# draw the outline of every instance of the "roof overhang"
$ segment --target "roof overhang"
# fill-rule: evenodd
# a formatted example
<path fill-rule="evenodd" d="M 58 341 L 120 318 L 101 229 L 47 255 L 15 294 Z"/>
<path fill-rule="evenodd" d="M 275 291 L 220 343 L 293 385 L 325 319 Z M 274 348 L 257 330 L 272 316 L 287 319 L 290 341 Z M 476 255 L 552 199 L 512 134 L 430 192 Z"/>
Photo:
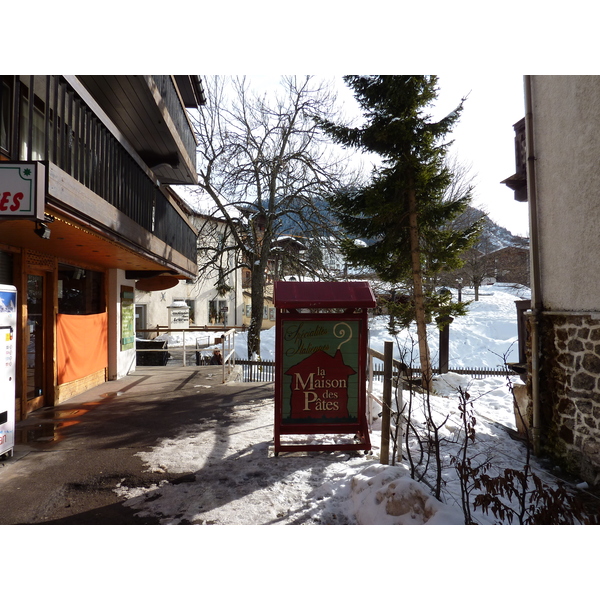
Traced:
<path fill-rule="evenodd" d="M 368 282 L 298 282 L 276 281 L 274 291 L 274 303 L 277 308 L 293 309 L 308 308 L 374 308 L 377 304 L 376 299 Z"/>
<path fill-rule="evenodd" d="M 201 83 L 198 76 L 180 76 L 174 77 L 177 87 L 181 84 L 184 90 L 179 90 L 181 114 L 171 115 L 151 76 L 96 75 L 90 76 L 80 74 L 77 78 L 111 121 L 126 138 L 136 152 L 154 173 L 159 181 L 164 184 L 197 184 L 195 147 L 187 147 L 180 135 L 179 127 L 188 127 L 192 138 L 191 127 L 181 103 L 188 107 L 198 108 L 197 101 L 205 99 Z"/>
<path fill-rule="evenodd" d="M 196 275 L 191 264 L 186 269 L 148 253 L 129 247 L 73 220 L 55 213 L 54 221 L 44 223 L 50 232 L 47 239 L 41 238 L 35 229 L 39 227 L 35 222 L 26 220 L 12 221 L 0 221 L 0 241 L 5 248 L 18 250 L 24 248 L 57 257 L 58 261 L 78 265 L 97 270 L 117 269 L 150 273 L 154 275 L 159 272 L 175 276 L 182 279 L 192 278 Z"/>

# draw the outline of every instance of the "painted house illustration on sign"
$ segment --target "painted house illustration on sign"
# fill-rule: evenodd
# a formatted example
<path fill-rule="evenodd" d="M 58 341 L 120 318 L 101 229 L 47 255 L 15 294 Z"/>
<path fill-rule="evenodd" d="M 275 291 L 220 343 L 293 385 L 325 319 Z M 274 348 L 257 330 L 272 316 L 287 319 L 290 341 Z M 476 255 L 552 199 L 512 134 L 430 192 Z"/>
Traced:
<path fill-rule="evenodd" d="M 338 349 L 333 357 L 321 350 L 309 356 L 284 373 L 292 376 L 290 403 L 290 418 L 285 422 L 307 422 L 317 420 L 325 421 L 332 420 L 339 422 L 349 421 L 348 400 L 348 379 L 350 375 L 356 374 L 356 370 L 345 364 L 341 351 Z M 353 420 L 357 419 L 355 414 Z"/>
<path fill-rule="evenodd" d="M 367 282 L 285 282 L 275 283 L 275 305 L 277 309 L 275 408 L 275 454 L 280 451 L 370 449 L 366 412 L 365 370 L 368 329 L 367 308 L 375 307 L 376 301 Z M 354 435 L 348 443 L 324 444 L 283 444 L 280 435 L 311 434 L 325 434 L 329 433 Z"/>

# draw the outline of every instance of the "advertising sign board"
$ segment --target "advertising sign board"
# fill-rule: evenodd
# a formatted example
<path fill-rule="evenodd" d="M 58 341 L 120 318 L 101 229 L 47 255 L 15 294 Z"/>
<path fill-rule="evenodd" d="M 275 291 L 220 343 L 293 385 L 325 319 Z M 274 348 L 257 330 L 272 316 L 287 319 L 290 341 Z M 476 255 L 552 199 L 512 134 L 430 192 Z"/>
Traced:
<path fill-rule="evenodd" d="M 281 320 L 282 338 L 283 387 L 282 392 L 282 423 L 358 423 L 358 390 L 357 383 L 360 365 L 359 354 L 360 320 L 354 319 L 334 320 L 333 319 L 296 318 Z"/>
<path fill-rule="evenodd" d="M 135 337 L 135 319 L 134 296 L 134 291 L 133 287 L 127 286 L 121 286 L 121 351 L 132 349 L 134 347 Z"/>
<path fill-rule="evenodd" d="M 168 306 L 169 322 L 169 329 L 188 329 L 190 321 L 189 318 L 189 307 L 185 301 L 174 301 L 173 305 Z"/>
<path fill-rule="evenodd" d="M 14 446 L 15 414 L 15 387 L 16 365 L 17 294 L 15 286 L 0 285 L 0 414 L 0 456 L 7 455 L 12 455 Z"/>
<path fill-rule="evenodd" d="M 275 305 L 277 309 L 276 332 L 275 427 L 275 454 L 280 451 L 350 449 L 370 449 L 366 412 L 366 383 L 365 379 L 368 324 L 366 308 L 376 305 L 370 288 L 362 288 L 367 296 L 361 297 L 346 294 L 353 284 L 277 282 L 275 286 Z M 356 439 L 348 443 L 324 444 L 287 444 L 280 441 L 283 434 L 354 434 Z M 319 310 L 334 308 L 336 304 L 344 310 L 325 312 Z"/>
<path fill-rule="evenodd" d="M 44 220 L 45 196 L 45 167 L 43 163 L 37 162 L 8 162 L 0 161 L 0 220 L 13 219 Z"/>

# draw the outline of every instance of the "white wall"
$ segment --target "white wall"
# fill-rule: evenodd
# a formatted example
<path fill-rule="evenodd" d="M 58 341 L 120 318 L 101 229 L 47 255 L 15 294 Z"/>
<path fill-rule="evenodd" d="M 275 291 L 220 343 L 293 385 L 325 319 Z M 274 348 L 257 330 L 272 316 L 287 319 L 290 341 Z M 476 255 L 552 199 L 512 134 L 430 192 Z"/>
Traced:
<path fill-rule="evenodd" d="M 227 315 L 227 326 L 242 326 L 242 318 L 243 301 L 241 287 L 238 282 L 238 290 L 234 285 L 234 289 L 223 297 L 218 296 L 214 286 L 215 282 L 211 279 L 204 279 L 192 284 L 182 282 L 170 289 L 162 291 L 144 292 L 136 290 L 136 305 L 145 304 L 147 308 L 147 319 L 146 328 L 150 329 L 158 326 L 169 326 L 169 320 L 168 308 L 176 300 L 194 300 L 194 323 L 190 319 L 190 324 L 199 326 L 210 325 L 208 310 L 210 300 L 216 300 L 225 301 L 228 308 Z"/>
<path fill-rule="evenodd" d="M 241 269 L 237 268 L 225 276 L 226 283 L 232 289 L 223 296 L 218 296 L 215 286 L 218 279 L 218 273 L 214 270 L 206 271 L 200 270 L 201 274 L 193 284 L 181 282 L 174 287 L 163 291 L 144 292 L 136 290 L 135 300 L 137 305 L 146 305 L 146 328 L 150 329 L 158 326 L 169 327 L 169 313 L 168 308 L 176 300 L 189 300 L 194 302 L 194 310 L 193 321 L 190 313 L 190 325 L 201 326 L 211 326 L 209 315 L 209 301 L 214 300 L 224 302 L 227 309 L 227 319 L 226 323 L 227 327 L 242 326 L 242 319 L 244 304 L 242 285 Z M 207 225 L 201 243 L 216 248 L 223 237 L 224 225 L 222 221 L 197 214 L 192 219 L 200 232 L 202 224 Z M 226 256 L 227 270 L 236 267 L 234 252 L 230 252 Z M 199 257 L 199 268 L 204 259 Z M 222 320 L 215 324 L 222 325 Z"/>
<path fill-rule="evenodd" d="M 533 89 L 532 93 L 534 124 L 535 161 L 539 214 L 540 261 L 544 308 L 551 310 L 582 311 L 600 309 L 600 278 L 598 274 L 600 249 L 600 76 L 537 76 L 532 78 Z"/>

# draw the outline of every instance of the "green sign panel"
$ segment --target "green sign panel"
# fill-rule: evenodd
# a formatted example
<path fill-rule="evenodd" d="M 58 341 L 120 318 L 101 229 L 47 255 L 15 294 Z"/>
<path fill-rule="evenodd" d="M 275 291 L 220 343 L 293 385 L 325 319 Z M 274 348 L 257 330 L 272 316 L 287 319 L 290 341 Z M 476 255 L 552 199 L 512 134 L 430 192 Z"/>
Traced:
<path fill-rule="evenodd" d="M 282 400 L 282 424 L 335 423 L 356 423 L 359 417 L 359 375 L 361 367 L 359 338 L 362 319 L 326 320 L 283 319 L 281 320 Z"/>
<path fill-rule="evenodd" d="M 128 350 L 134 348 L 135 334 L 135 319 L 134 296 L 134 292 L 133 287 L 125 286 L 121 286 L 121 350 Z"/>

